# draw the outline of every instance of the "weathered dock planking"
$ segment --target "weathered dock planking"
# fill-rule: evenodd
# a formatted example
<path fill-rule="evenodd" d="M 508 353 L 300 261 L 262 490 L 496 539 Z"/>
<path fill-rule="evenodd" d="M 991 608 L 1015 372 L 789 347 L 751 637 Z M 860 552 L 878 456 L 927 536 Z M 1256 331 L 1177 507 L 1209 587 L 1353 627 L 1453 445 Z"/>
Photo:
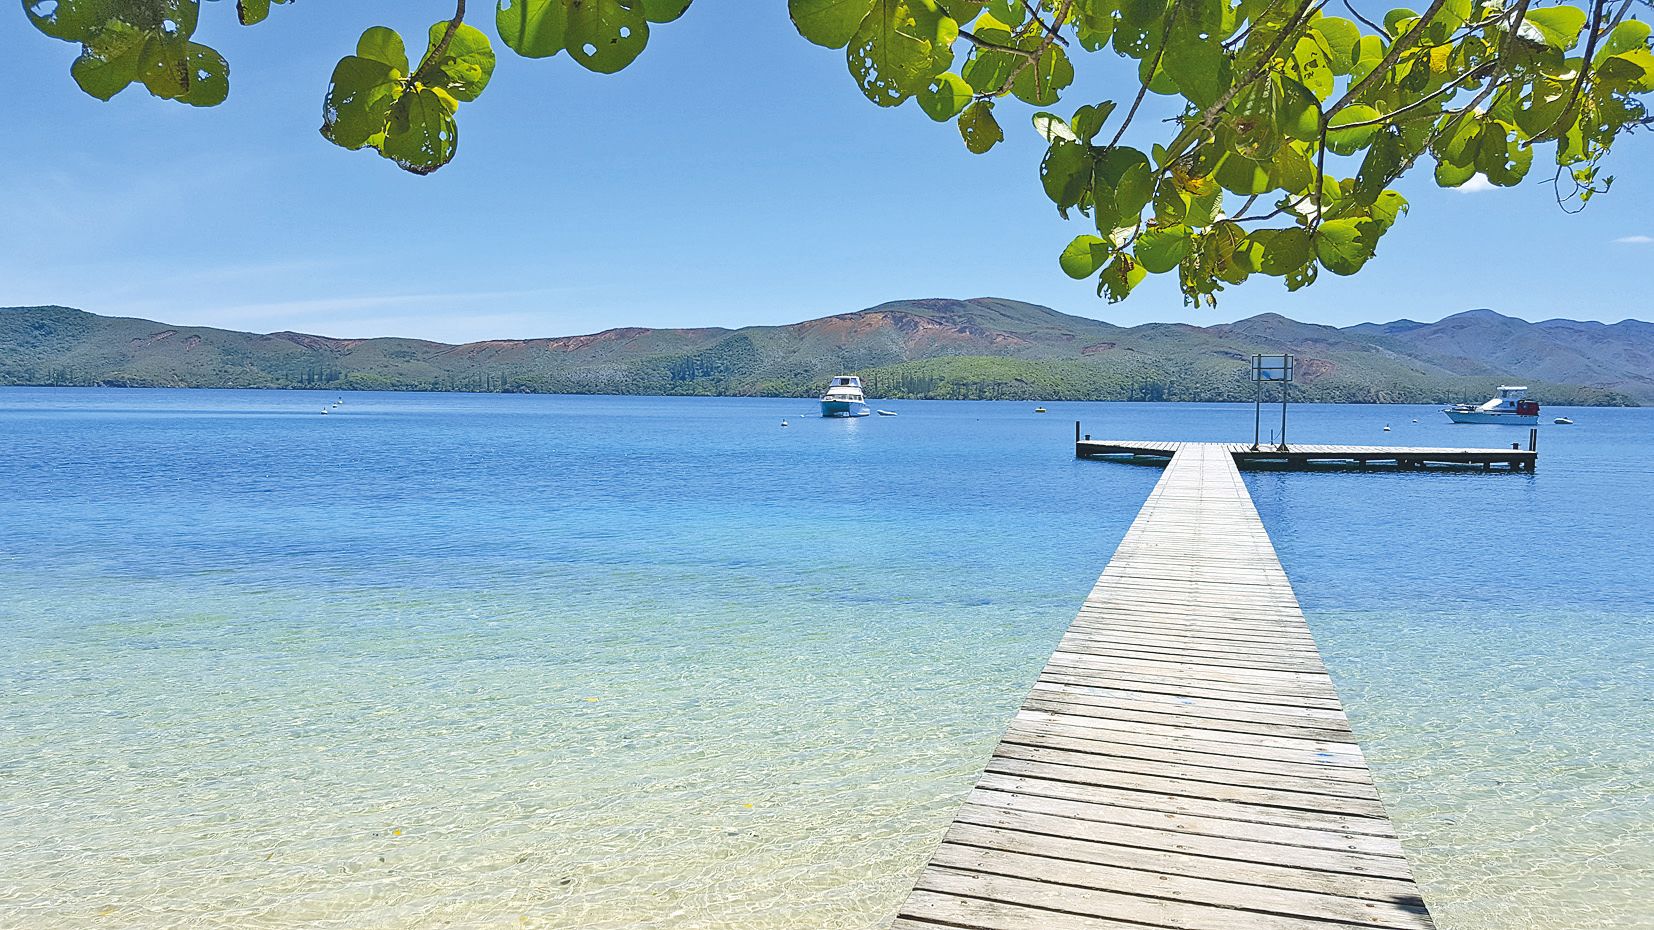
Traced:
<path fill-rule="evenodd" d="M 1451 448 L 1296 444 L 1283 451 L 1268 445 L 1256 450 L 1248 444 L 1102 440 L 1076 437 L 1077 457 L 1127 456 L 1158 459 L 1168 458 L 1179 450 L 1199 446 L 1225 450 L 1241 465 L 1263 467 L 1314 468 L 1345 465 L 1366 467 L 1381 466 L 1410 469 L 1438 466 L 1480 467 L 1490 470 L 1496 465 L 1514 471 L 1533 471 L 1537 461 L 1537 451 L 1517 449 Z"/>
<path fill-rule="evenodd" d="M 1433 926 L 1306 623 L 1227 445 L 1185 444 L 1170 450 L 1167 468 L 1005 734 L 893 923 L 894 930 L 1146 930 L 1335 930 L 1352 926 L 1423 930 Z"/>

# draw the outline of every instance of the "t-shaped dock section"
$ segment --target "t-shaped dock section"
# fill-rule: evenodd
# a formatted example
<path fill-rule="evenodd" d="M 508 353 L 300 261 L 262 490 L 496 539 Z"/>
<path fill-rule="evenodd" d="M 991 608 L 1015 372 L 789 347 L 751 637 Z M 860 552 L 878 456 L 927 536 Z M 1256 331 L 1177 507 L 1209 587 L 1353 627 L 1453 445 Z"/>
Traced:
<path fill-rule="evenodd" d="M 896 930 L 1147 930 L 1335 930 L 1352 926 L 1426 930 L 1433 925 L 1301 611 L 1241 478 L 1231 446 L 1188 442 L 1164 452 L 1167 468 L 1020 709 L 894 921 Z"/>

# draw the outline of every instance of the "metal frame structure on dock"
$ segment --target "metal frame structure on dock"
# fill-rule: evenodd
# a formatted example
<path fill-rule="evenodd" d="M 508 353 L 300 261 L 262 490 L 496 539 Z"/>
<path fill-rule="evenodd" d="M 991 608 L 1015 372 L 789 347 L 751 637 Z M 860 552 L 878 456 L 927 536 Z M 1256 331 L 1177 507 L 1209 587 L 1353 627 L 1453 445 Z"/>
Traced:
<path fill-rule="evenodd" d="M 1096 442 L 1079 446 L 1080 454 L 1129 454 L 1165 459 L 1167 468 L 1017 714 L 894 920 L 894 930 L 1346 930 L 1350 927 L 1429 930 L 1433 924 L 1284 571 L 1241 479 L 1236 445 Z M 1435 463 L 1437 450 L 1404 450 L 1402 458 Z"/>

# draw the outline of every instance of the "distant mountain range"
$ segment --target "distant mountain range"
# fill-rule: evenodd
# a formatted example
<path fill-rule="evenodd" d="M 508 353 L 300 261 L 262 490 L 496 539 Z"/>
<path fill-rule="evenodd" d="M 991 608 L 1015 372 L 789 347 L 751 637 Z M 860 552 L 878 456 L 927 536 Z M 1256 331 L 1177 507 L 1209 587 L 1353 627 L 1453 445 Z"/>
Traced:
<path fill-rule="evenodd" d="M 1290 352 L 1298 357 L 1297 398 L 1330 402 L 1441 402 L 1485 398 L 1498 383 L 1526 383 L 1542 403 L 1628 405 L 1654 402 L 1654 324 L 1632 320 L 1611 324 L 1559 320 L 1531 323 L 1486 310 L 1469 310 L 1429 324 L 1406 320 L 1341 328 L 1297 322 L 1273 313 L 1208 327 L 1173 322 L 1122 327 L 1008 299 L 901 301 L 790 325 L 686 329 L 621 328 L 572 337 L 449 344 L 402 338 L 342 339 L 288 332 L 265 335 L 100 316 L 60 306 L 0 308 L 0 384 L 477 391 L 694 395 L 814 396 L 834 373 L 859 373 L 873 398 L 1040 399 L 1235 401 L 1253 398 L 1247 371 L 1250 354 Z"/>

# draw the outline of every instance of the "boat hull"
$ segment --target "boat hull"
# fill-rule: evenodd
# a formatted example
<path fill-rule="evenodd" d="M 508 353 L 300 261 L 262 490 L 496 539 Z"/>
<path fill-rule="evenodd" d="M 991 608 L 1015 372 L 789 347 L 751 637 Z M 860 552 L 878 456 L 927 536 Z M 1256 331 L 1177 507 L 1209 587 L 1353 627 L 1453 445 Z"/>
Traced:
<path fill-rule="evenodd" d="M 1467 424 L 1497 424 L 1519 426 L 1538 426 L 1538 415 L 1526 415 L 1477 411 L 1465 411 L 1444 410 L 1445 415 L 1454 423 Z"/>
<path fill-rule="evenodd" d="M 821 400 L 821 416 L 831 418 L 847 418 L 868 416 L 871 411 L 870 406 L 863 402 Z"/>

